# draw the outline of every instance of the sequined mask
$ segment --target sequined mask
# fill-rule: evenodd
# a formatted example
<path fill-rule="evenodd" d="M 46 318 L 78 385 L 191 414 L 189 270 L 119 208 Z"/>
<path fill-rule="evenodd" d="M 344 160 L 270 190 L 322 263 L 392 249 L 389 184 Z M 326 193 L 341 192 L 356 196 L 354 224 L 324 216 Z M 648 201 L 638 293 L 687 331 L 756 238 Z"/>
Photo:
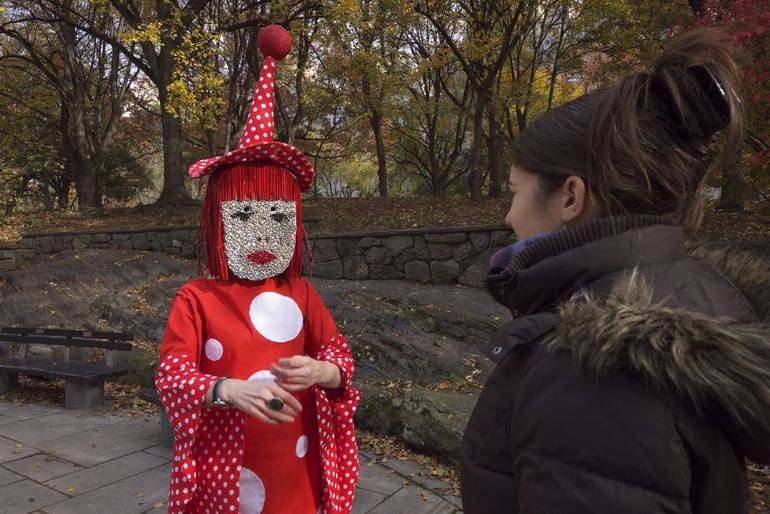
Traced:
<path fill-rule="evenodd" d="M 297 227 L 295 202 L 254 200 L 240 201 L 223 201 L 221 205 L 224 230 L 224 241 L 225 253 L 228 265 L 233 274 L 240 278 L 257 281 L 279 275 L 287 269 L 292 259 L 296 243 Z"/>

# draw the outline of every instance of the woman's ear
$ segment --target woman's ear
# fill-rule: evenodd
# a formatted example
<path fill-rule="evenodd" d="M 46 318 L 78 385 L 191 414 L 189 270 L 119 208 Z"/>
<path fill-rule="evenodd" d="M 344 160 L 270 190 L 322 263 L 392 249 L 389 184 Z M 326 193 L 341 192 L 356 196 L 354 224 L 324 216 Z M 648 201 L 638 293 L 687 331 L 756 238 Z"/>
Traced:
<path fill-rule="evenodd" d="M 561 221 L 566 225 L 584 221 L 596 217 L 593 210 L 590 197 L 590 193 L 583 178 L 571 174 L 565 181 L 562 186 L 562 200 L 560 208 Z"/>

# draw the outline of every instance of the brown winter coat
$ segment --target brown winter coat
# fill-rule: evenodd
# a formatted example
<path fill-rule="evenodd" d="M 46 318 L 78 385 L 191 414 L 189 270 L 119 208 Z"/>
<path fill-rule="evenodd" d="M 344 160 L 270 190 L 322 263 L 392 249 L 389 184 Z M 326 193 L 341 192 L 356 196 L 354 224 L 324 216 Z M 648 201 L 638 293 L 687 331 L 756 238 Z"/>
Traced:
<path fill-rule="evenodd" d="M 770 262 L 733 251 L 686 253 L 681 229 L 659 218 L 634 216 L 596 221 L 549 236 L 515 255 L 506 269 L 488 278 L 489 291 L 514 313 L 514 319 L 502 327 L 492 343 L 491 354 L 497 362 L 465 431 L 462 459 L 462 495 L 465 514 L 523 513 L 530 514 L 651 514 L 655 513 L 740 514 L 748 511 L 744 457 L 759 463 L 770 463 L 770 329 L 758 321 L 770 321 Z"/>

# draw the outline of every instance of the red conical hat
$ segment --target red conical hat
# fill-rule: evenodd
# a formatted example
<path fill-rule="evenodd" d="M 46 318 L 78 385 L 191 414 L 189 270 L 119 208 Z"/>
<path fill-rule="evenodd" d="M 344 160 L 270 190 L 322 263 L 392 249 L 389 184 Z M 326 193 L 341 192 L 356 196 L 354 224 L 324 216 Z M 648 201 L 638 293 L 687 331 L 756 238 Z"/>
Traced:
<path fill-rule="evenodd" d="M 312 164 L 300 150 L 284 143 L 274 140 L 275 127 L 274 122 L 274 104 L 275 62 L 284 58 L 291 49 L 291 36 L 281 25 L 270 25 L 261 29 L 258 38 L 258 47 L 265 57 L 252 100 L 247 121 L 238 148 L 229 152 L 225 155 L 201 160 L 189 167 L 190 177 L 197 179 L 226 164 L 262 160 L 269 160 L 284 166 L 297 180 L 301 190 L 306 192 L 310 189 L 315 173 Z"/>

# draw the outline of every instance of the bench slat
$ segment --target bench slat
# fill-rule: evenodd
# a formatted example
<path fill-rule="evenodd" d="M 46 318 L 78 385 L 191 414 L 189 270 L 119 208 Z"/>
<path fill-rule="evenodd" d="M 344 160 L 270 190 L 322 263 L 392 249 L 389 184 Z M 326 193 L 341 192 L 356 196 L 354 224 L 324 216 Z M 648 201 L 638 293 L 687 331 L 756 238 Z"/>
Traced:
<path fill-rule="evenodd" d="M 130 351 L 133 345 L 129 343 L 114 341 L 103 341 L 79 338 L 66 338 L 59 336 L 29 335 L 23 335 L 0 333 L 0 342 L 49 345 L 87 347 L 113 350 Z"/>
<path fill-rule="evenodd" d="M 60 378 L 81 381 L 89 381 L 117 377 L 127 374 L 127 369 L 109 368 L 99 365 L 93 365 L 71 362 L 66 363 L 27 359 L 5 358 L 0 358 L 0 372 L 20 373 L 27 375 L 33 375 L 56 379 Z"/>
<path fill-rule="evenodd" d="M 0 333 L 27 335 L 44 335 L 86 338 L 103 339 L 117 341 L 133 341 L 133 335 L 125 333 L 103 332 L 82 330 L 60 329 L 32 328 L 20 327 L 0 327 Z"/>

